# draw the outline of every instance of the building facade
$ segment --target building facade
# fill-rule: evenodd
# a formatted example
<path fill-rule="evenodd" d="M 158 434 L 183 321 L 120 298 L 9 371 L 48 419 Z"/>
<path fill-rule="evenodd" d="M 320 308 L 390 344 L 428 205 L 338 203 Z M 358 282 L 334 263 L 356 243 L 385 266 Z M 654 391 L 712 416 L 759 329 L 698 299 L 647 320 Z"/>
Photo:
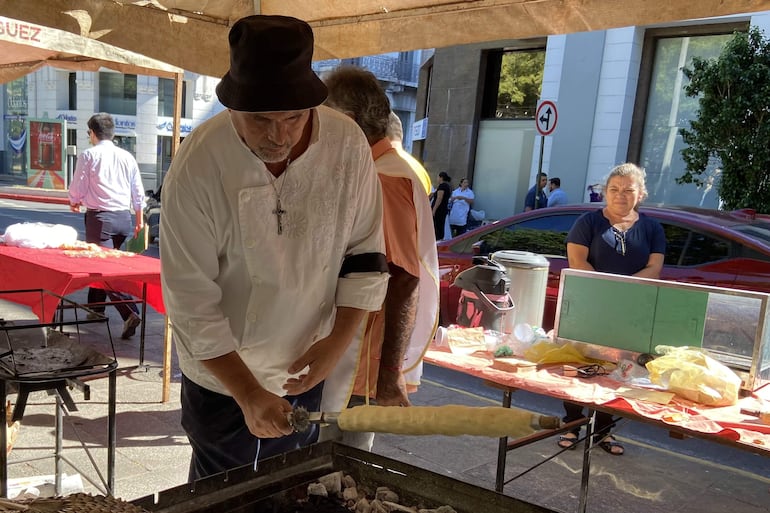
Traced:
<path fill-rule="evenodd" d="M 412 148 L 413 134 L 411 128 L 416 120 L 415 116 L 417 92 L 420 66 L 433 54 L 433 50 L 416 50 L 408 52 L 395 52 L 373 56 L 368 56 L 349 59 L 334 59 L 315 62 L 312 67 L 322 78 L 324 73 L 342 65 L 356 66 L 369 70 L 377 77 L 389 98 L 392 110 L 400 117 L 404 130 L 403 147 L 410 152 Z"/>
<path fill-rule="evenodd" d="M 56 181 L 39 179 L 27 145 L 30 120 L 65 122 L 62 143 L 67 149 L 67 170 L 71 173 L 76 154 L 89 145 L 86 122 L 95 112 L 108 112 L 113 116 L 115 123 L 115 143 L 131 152 L 138 162 L 146 188 L 154 189 L 160 182 L 170 163 L 174 100 L 174 80 L 148 76 L 126 75 L 112 71 L 90 72 L 69 72 L 46 67 L 20 79 L 3 85 L 0 95 L 3 107 L 3 121 L 0 127 L 0 137 L 4 143 L 0 149 L 0 182 L 54 188 L 66 187 L 67 179 Z M 218 80 L 208 77 L 184 73 L 180 132 L 182 138 L 199 124 L 223 109 L 213 91 Z"/>
<path fill-rule="evenodd" d="M 656 26 L 634 27 L 554 36 L 531 40 L 511 40 L 439 49 L 422 69 L 416 109 L 418 121 L 427 120 L 427 137 L 415 143 L 414 151 L 433 175 L 446 170 L 456 183 L 463 177 L 469 177 L 476 195 L 475 208 L 485 210 L 487 218 L 497 219 L 523 211 L 525 195 L 539 169 L 561 179 L 561 187 L 574 204 L 590 200 L 591 193 L 601 193 L 601 185 L 612 167 L 626 161 L 638 163 L 647 170 L 648 203 L 673 205 L 680 204 L 719 208 L 719 199 L 713 186 L 678 185 L 675 179 L 683 173 L 681 128 L 687 128 L 697 112 L 697 99 L 684 95 L 682 67 L 690 65 L 693 57 L 715 58 L 735 31 L 746 31 L 752 25 L 770 33 L 770 11 L 720 18 L 687 21 Z M 497 97 L 501 55 L 541 48 L 545 52 L 540 99 L 554 101 L 559 117 L 553 134 L 543 137 L 536 131 L 534 111 L 528 116 L 504 117 L 499 110 L 486 107 Z M 707 172 L 712 185 L 719 178 L 719 162 L 714 161 Z"/>
<path fill-rule="evenodd" d="M 95 112 L 108 112 L 113 116 L 116 126 L 115 143 L 132 153 L 138 161 L 146 189 L 157 189 L 171 161 L 174 99 L 174 80 L 149 76 L 127 75 L 105 70 L 98 72 L 72 72 L 46 67 L 20 79 L 0 86 L 0 98 L 3 108 L 3 119 L 0 125 L 0 183 L 26 185 L 45 188 L 66 188 L 77 154 L 89 145 L 86 122 Z M 365 67 L 374 73 L 382 83 L 405 127 L 405 147 L 411 147 L 411 134 L 408 130 L 414 120 L 417 78 L 423 52 L 415 51 L 364 57 L 343 61 L 323 61 L 313 65 L 319 73 L 344 63 Z M 182 91 L 182 113 L 180 131 L 182 139 L 202 122 L 223 110 L 214 92 L 219 79 L 185 72 Z M 62 159 L 52 159 L 46 146 L 45 158 L 38 154 L 38 138 L 49 136 L 50 126 L 64 129 L 57 143 L 63 154 Z M 46 130 L 45 136 L 36 132 L 38 125 Z"/>

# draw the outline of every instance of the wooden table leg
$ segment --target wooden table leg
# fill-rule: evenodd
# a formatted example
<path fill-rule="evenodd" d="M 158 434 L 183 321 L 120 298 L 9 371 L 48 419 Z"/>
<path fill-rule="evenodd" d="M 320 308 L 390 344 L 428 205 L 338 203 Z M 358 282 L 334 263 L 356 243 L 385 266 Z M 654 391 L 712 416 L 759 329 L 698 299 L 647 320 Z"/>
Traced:
<path fill-rule="evenodd" d="M 164 339 L 163 367 L 162 372 L 162 402 L 166 404 L 170 399 L 171 361 L 172 335 L 171 325 L 168 316 L 165 316 Z"/>

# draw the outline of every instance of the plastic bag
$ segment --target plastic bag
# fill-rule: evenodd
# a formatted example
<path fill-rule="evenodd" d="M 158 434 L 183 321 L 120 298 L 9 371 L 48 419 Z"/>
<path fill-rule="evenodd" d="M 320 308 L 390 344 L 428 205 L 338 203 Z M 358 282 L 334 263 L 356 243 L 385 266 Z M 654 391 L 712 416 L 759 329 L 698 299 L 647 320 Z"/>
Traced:
<path fill-rule="evenodd" d="M 707 355 L 702 349 L 693 347 L 656 346 L 656 352 L 663 355 L 647 363 L 646 366 L 650 374 L 650 381 L 680 396 L 703 405 L 714 406 L 723 406 L 732 405 L 737 402 L 741 383 L 741 379 L 731 369 Z"/>
<path fill-rule="evenodd" d="M 479 210 L 469 209 L 469 214 L 472 219 L 476 221 L 484 221 L 486 215 L 484 210 Z"/>
<path fill-rule="evenodd" d="M 562 344 L 548 340 L 542 340 L 530 346 L 524 353 L 524 357 L 529 361 L 541 364 L 566 363 L 576 363 L 591 364 L 601 362 L 601 361 L 584 356 L 577 347 L 570 343 Z"/>
<path fill-rule="evenodd" d="M 641 384 L 645 385 L 650 384 L 649 375 L 649 371 L 643 366 L 631 360 L 626 359 L 622 359 L 617 363 L 617 367 L 609 374 L 609 377 L 619 382 L 635 384 Z"/>
<path fill-rule="evenodd" d="M 7 227 L 2 238 L 5 245 L 29 248 L 56 248 L 76 242 L 78 234 L 75 228 L 66 225 L 35 222 L 25 222 L 13 224 Z"/>

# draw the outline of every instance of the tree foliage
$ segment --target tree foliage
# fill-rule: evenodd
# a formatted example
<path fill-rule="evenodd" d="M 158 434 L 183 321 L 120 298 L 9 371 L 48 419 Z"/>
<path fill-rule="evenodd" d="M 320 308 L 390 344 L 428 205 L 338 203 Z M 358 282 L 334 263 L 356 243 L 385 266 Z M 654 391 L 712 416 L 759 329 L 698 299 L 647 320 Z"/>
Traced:
<path fill-rule="evenodd" d="M 708 177 L 704 177 L 710 158 L 717 158 L 721 163 L 721 175 L 716 186 L 725 209 L 754 208 L 759 212 L 770 213 L 770 106 L 770 44 L 759 29 L 753 27 L 746 33 L 735 33 L 725 46 L 719 57 L 715 59 L 694 58 L 691 66 L 682 70 L 690 82 L 684 88 L 686 96 L 699 97 L 699 108 L 696 118 L 690 122 L 690 129 L 682 128 L 680 132 L 687 147 L 682 150 L 686 172 L 677 179 L 677 183 L 694 183 L 700 186 L 705 185 Z"/>
<path fill-rule="evenodd" d="M 544 69 L 545 52 L 541 49 L 531 51 L 518 51 L 505 53 L 502 58 L 498 96 L 498 112 L 505 113 L 502 117 L 533 117 L 540 94 Z"/>

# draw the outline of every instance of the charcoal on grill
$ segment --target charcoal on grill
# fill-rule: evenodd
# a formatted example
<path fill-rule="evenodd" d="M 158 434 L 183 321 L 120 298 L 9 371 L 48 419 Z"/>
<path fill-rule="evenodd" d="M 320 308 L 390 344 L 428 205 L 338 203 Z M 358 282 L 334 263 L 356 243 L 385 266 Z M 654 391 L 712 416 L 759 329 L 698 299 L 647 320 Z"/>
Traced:
<path fill-rule="evenodd" d="M 338 471 L 320 478 L 315 482 L 309 484 L 307 490 L 308 498 L 304 501 L 300 501 L 302 509 L 296 511 L 300 512 L 333 513 L 337 511 L 361 513 L 456 513 L 452 507 L 447 505 L 441 506 L 435 509 L 427 509 L 417 505 L 402 504 L 398 493 L 385 486 L 377 487 L 374 492 L 367 492 L 364 486 L 360 488 L 353 477 Z"/>

